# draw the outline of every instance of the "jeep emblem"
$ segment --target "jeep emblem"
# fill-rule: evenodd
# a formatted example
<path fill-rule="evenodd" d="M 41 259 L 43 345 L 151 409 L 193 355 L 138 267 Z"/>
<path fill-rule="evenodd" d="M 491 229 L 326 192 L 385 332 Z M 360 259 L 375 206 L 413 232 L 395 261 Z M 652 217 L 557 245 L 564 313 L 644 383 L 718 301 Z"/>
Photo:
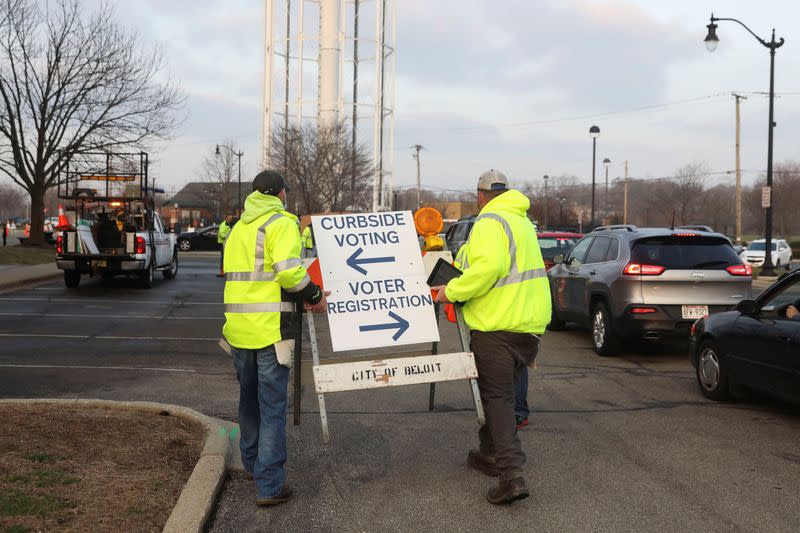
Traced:
<path fill-rule="evenodd" d="M 692 272 L 691 275 L 691 277 L 696 278 L 704 278 L 705 274 L 704 272 Z"/>

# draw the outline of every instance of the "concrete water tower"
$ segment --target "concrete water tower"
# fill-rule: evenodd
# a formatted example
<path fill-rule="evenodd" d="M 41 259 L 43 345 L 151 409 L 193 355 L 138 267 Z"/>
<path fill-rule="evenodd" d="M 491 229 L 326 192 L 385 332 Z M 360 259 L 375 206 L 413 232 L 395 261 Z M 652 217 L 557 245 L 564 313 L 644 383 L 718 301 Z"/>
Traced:
<path fill-rule="evenodd" d="M 396 64 L 396 10 L 394 0 L 265 0 L 265 68 L 262 125 L 262 163 L 265 168 L 270 165 L 270 136 L 275 125 L 285 126 L 313 121 L 324 124 L 344 119 L 352 129 L 355 140 L 371 149 L 375 168 L 372 191 L 363 191 L 372 195 L 373 210 L 387 209 L 391 202 L 393 179 L 394 111 Z"/>

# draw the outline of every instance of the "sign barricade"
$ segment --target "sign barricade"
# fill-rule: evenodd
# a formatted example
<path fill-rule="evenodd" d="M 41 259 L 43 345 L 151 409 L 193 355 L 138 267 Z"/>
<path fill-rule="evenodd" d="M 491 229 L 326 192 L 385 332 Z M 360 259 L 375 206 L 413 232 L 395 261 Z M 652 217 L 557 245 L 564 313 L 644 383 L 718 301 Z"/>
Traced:
<path fill-rule="evenodd" d="M 312 217 L 319 258 L 311 271 L 319 267 L 325 291 L 330 291 L 327 310 L 333 351 L 391 347 L 410 344 L 431 343 L 431 349 L 423 353 L 395 353 L 377 358 L 344 362 L 320 363 L 320 349 L 313 315 L 307 312 L 306 321 L 310 338 L 315 388 L 318 398 L 324 443 L 331 441 L 324 396 L 328 393 L 430 383 L 429 410 L 434 408 L 436 382 L 469 380 L 480 425 L 485 421 L 476 379 L 478 375 L 473 355 L 469 349 L 469 336 L 460 308 L 456 307 L 457 323 L 462 352 L 439 354 L 439 305 L 435 304 L 427 283 L 426 265 L 432 265 L 440 255 L 453 259 L 448 252 L 433 252 L 423 261 L 410 211 L 350 215 L 325 215 Z M 295 424 L 299 419 L 299 384 L 295 382 Z M 295 354 L 295 373 L 300 374 L 300 353 Z"/>

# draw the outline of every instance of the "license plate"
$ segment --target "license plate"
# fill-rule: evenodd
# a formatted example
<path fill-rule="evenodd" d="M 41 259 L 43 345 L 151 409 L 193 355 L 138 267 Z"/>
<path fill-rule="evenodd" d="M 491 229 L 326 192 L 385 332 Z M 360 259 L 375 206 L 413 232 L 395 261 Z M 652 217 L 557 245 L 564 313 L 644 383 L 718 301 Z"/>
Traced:
<path fill-rule="evenodd" d="M 93 261 L 93 266 L 96 268 L 106 268 L 107 266 L 107 261 L 105 260 L 97 260 Z"/>
<path fill-rule="evenodd" d="M 704 305 L 682 305 L 682 319 L 697 319 L 702 318 L 708 314 L 708 306 Z"/>

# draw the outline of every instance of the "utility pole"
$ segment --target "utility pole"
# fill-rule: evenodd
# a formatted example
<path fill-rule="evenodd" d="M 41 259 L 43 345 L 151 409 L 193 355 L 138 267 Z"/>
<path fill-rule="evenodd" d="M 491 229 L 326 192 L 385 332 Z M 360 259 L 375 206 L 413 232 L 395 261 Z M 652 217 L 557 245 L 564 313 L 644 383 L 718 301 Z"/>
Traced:
<path fill-rule="evenodd" d="M 747 99 L 747 97 L 733 93 L 735 99 L 736 121 L 735 154 L 736 181 L 735 192 L 736 231 L 736 243 L 741 245 L 742 227 L 742 209 L 741 186 L 740 146 L 740 99 Z"/>
<path fill-rule="evenodd" d="M 623 213 L 623 224 L 627 225 L 628 221 L 628 163 L 627 159 L 624 163 L 624 190 Z"/>
<path fill-rule="evenodd" d="M 548 200 L 549 202 L 548 193 L 548 182 L 549 176 L 547 175 L 543 175 L 544 185 L 544 228 L 548 228 Z"/>
<path fill-rule="evenodd" d="M 416 151 L 412 156 L 416 160 L 417 166 L 417 209 L 421 209 L 421 180 L 420 157 L 420 151 L 424 149 L 424 146 L 417 144 L 410 147 Z"/>

